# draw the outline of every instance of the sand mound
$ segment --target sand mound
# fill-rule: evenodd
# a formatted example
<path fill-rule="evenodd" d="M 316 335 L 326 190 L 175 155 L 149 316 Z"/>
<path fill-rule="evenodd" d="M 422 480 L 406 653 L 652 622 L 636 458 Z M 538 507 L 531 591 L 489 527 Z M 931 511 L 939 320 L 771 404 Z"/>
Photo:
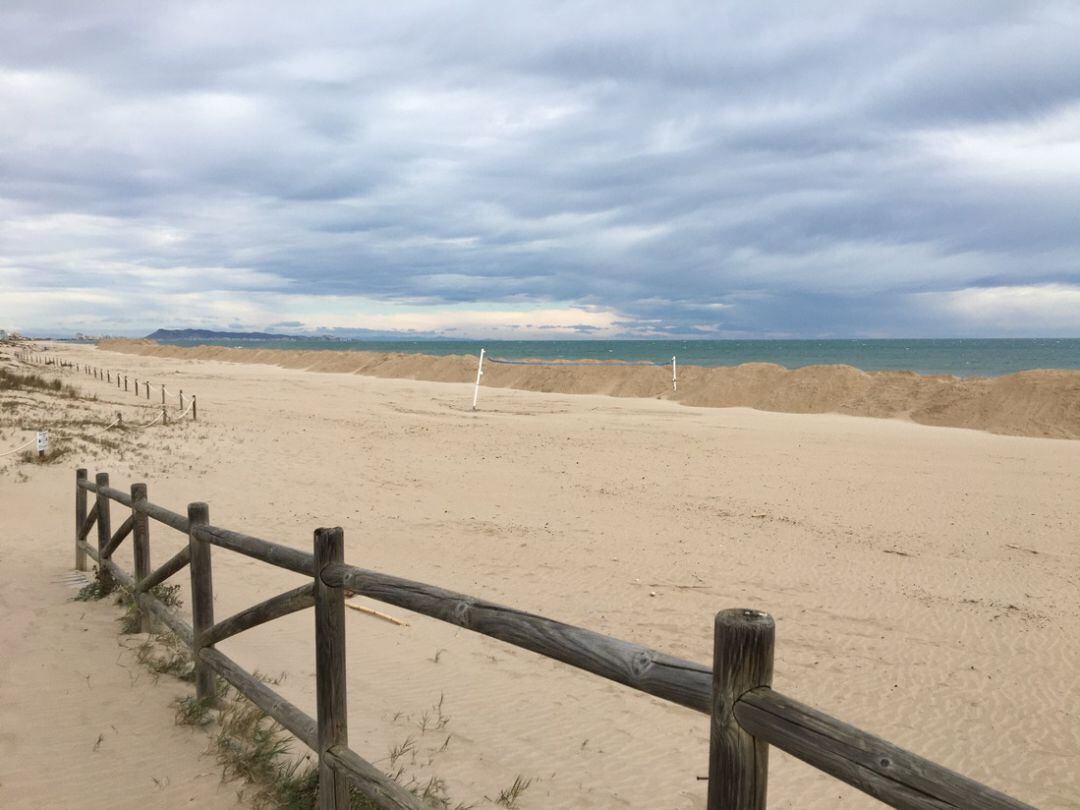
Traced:
<path fill-rule="evenodd" d="M 534 391 L 636 397 L 659 397 L 701 407 L 748 407 L 761 410 L 796 413 L 835 413 L 884 418 L 902 418 L 929 425 L 970 428 L 1011 435 L 1080 439 L 1080 371 L 1034 370 L 996 378 L 959 378 L 948 376 L 923 376 L 908 372 L 866 372 L 844 365 L 810 366 L 793 370 L 763 362 L 716 368 L 682 366 L 678 392 L 672 392 L 668 368 L 597 363 L 593 365 L 504 365 L 493 362 L 485 367 L 484 386 Z M 160 357 L 276 365 L 286 368 L 443 382 L 470 382 L 475 378 L 476 358 L 467 356 L 442 356 L 350 351 L 304 351 L 206 346 L 187 348 L 146 341 L 109 340 L 98 345 L 105 350 Z"/>

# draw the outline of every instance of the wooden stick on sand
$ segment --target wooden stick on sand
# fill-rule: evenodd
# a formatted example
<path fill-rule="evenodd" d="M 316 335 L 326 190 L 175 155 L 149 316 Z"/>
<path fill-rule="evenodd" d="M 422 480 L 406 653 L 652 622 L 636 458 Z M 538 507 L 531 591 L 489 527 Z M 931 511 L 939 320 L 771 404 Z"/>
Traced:
<path fill-rule="evenodd" d="M 400 626 L 409 626 L 407 622 L 397 618 L 365 606 L 346 603 L 345 606 L 349 608 Z"/>

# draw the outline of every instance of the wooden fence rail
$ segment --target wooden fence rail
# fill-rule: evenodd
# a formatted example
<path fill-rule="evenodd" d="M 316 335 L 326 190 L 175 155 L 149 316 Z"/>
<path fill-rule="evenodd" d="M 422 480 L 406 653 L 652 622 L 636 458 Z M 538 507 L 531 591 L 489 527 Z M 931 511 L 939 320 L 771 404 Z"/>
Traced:
<path fill-rule="evenodd" d="M 98 562 L 98 575 L 104 585 L 111 579 L 130 590 L 146 621 L 156 617 L 190 648 L 196 663 L 196 694 L 201 700 L 214 701 L 213 676 L 220 676 L 318 755 L 320 810 L 346 809 L 349 784 L 382 808 L 422 810 L 419 800 L 348 747 L 344 599 L 351 592 L 413 611 L 529 650 L 710 716 L 708 810 L 764 810 L 766 803 L 769 746 L 776 747 L 894 807 L 909 810 L 1014 810 L 1030 806 L 782 695 L 771 688 L 775 626 L 769 614 L 742 609 L 720 611 L 715 618 L 713 668 L 582 628 L 430 585 L 345 564 L 342 529 L 317 528 L 311 553 L 210 525 L 207 504 L 191 503 L 186 517 L 148 502 L 145 484 L 132 484 L 130 495 L 110 487 L 108 475 L 100 472 L 92 484 L 83 468 L 76 471 L 76 566 L 85 571 L 87 555 Z M 315 607 L 316 717 L 311 718 L 215 648 L 216 643 L 253 627 L 309 607 Z M 218 622 L 214 621 L 211 549 L 214 545 L 312 578 L 312 582 L 268 599 Z M 148 591 L 190 565 L 193 622 L 189 625 Z M 187 535 L 189 545 L 154 571 L 150 567 L 149 519 Z M 136 571 L 133 577 L 114 563 L 110 557 L 129 535 L 133 538 Z M 128 507 L 131 513 L 114 535 L 110 532 L 110 502 Z M 99 530 L 96 549 L 85 540 L 95 522 Z M 87 492 L 97 495 L 93 511 L 87 515 Z"/>

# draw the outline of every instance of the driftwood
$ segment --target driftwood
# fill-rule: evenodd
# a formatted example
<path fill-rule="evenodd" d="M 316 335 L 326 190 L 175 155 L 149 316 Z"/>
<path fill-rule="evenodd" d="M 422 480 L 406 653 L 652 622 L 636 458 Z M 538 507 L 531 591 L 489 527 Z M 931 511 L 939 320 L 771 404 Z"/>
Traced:
<path fill-rule="evenodd" d="M 409 626 L 408 622 L 402 620 L 390 615 L 365 606 L 346 603 L 347 608 L 381 619 L 399 626 Z"/>

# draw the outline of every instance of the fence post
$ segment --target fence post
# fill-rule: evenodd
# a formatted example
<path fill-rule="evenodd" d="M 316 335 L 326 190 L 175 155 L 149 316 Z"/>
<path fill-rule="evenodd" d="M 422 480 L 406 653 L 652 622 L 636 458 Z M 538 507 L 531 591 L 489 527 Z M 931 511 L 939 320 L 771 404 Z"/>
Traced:
<path fill-rule="evenodd" d="M 192 395 L 192 406 L 191 404 L 192 412 L 192 420 L 195 421 L 197 420 L 197 399 L 196 395 Z"/>
<path fill-rule="evenodd" d="M 149 380 L 145 382 L 146 395 L 146 399 L 149 400 L 150 398 L 150 385 Z"/>
<path fill-rule="evenodd" d="M 79 535 L 87 515 L 87 491 L 78 485 L 80 481 L 87 480 L 87 471 L 84 467 L 76 470 L 77 485 L 76 490 L 76 496 L 75 521 L 76 525 L 75 534 L 76 543 L 75 566 L 77 571 L 87 571 L 86 554 L 79 545 Z"/>
<path fill-rule="evenodd" d="M 344 562 L 343 529 L 337 528 L 319 528 L 314 534 L 314 557 L 316 677 L 319 770 L 318 810 L 347 810 L 349 801 L 347 782 L 330 764 L 325 755 L 327 750 L 338 745 L 347 745 L 347 713 L 346 690 L 344 589 L 328 586 L 322 581 L 321 572 L 328 564 Z"/>
<path fill-rule="evenodd" d="M 183 391 L 181 388 L 179 391 L 179 409 L 182 413 L 184 409 L 184 398 Z"/>
<path fill-rule="evenodd" d="M 168 425 L 168 419 L 166 405 L 162 404 L 161 408 L 162 414 L 162 421 L 163 425 Z"/>
<path fill-rule="evenodd" d="M 113 581 L 105 563 L 105 559 L 102 555 L 111 538 L 110 505 L 110 500 L 106 495 L 99 491 L 96 496 L 97 518 L 97 545 L 99 557 L 98 566 L 98 581 L 105 592 L 111 591 L 113 587 Z M 95 483 L 99 489 L 109 487 L 109 473 L 96 473 Z"/>
<path fill-rule="evenodd" d="M 151 574 L 149 540 L 149 520 L 146 514 L 135 509 L 136 503 L 147 500 L 147 487 L 145 483 L 132 483 L 130 489 L 132 504 L 132 515 L 133 523 L 132 528 L 134 567 L 134 579 L 136 584 Z M 140 632 L 151 632 L 150 616 L 140 609 Z"/>
<path fill-rule="evenodd" d="M 163 383 L 161 386 L 161 403 L 164 407 L 166 403 L 166 397 L 165 386 Z"/>
<path fill-rule="evenodd" d="M 199 502 L 188 504 L 190 564 L 194 648 L 192 652 L 195 661 L 196 695 L 197 700 L 212 701 L 215 695 L 213 671 L 199 658 L 204 632 L 214 625 L 211 555 L 211 547 L 207 541 L 197 539 L 195 534 L 196 526 L 209 523 L 208 504 Z"/>
<path fill-rule="evenodd" d="M 759 686 L 772 686 L 775 626 L 771 615 L 755 610 L 733 609 L 719 612 L 715 617 L 714 634 L 713 695 L 710 732 L 710 750 L 707 810 L 766 810 L 768 744 L 756 738 L 741 728 L 734 715 L 734 705 L 744 693 Z"/>
<path fill-rule="evenodd" d="M 129 388 L 128 387 L 128 376 L 124 374 L 124 392 L 128 392 Z"/>

